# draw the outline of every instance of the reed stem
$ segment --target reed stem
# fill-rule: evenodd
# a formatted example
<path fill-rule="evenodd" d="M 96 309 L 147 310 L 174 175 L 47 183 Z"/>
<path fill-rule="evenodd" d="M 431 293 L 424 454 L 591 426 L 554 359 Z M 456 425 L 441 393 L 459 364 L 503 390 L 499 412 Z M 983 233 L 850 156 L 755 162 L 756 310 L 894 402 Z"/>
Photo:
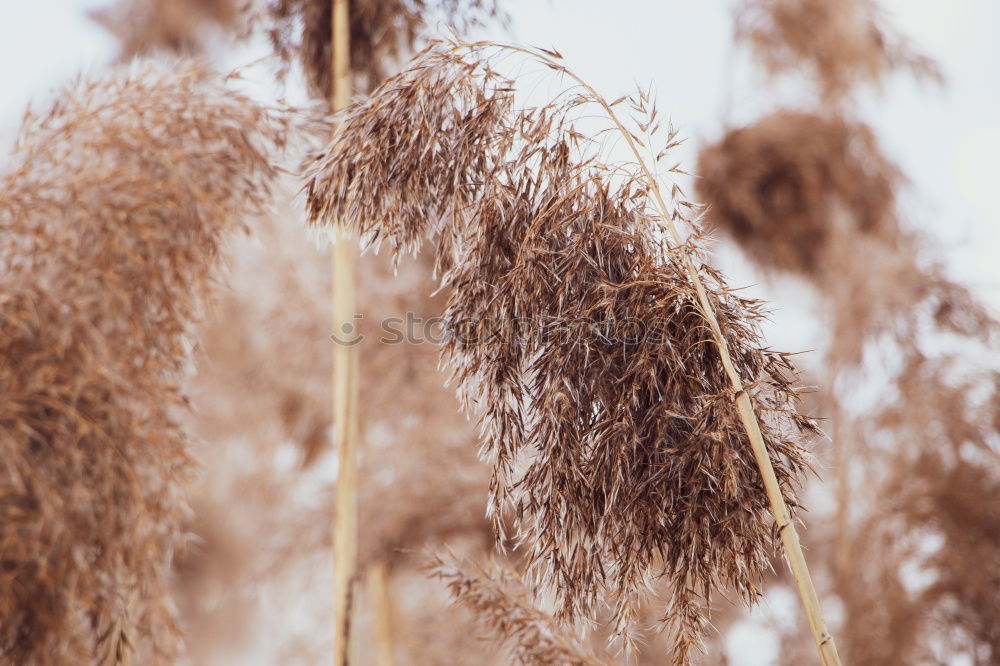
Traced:
<path fill-rule="evenodd" d="M 338 467 L 333 544 L 334 568 L 334 666 L 351 666 L 350 652 L 352 624 L 352 588 L 355 577 L 357 552 L 357 484 L 356 417 L 358 360 L 356 346 L 337 341 L 353 338 L 355 321 L 354 278 L 357 241 L 346 231 L 341 229 L 336 232 L 332 251 L 334 344 L 333 351 L 333 417 L 335 426 Z M 348 105 L 351 94 L 349 51 L 349 13 L 348 0 L 333 0 L 331 28 L 331 108 L 336 111 Z"/>
<path fill-rule="evenodd" d="M 388 586 L 386 568 L 384 562 L 377 562 L 369 568 L 369 593 L 374 612 L 374 620 L 376 659 L 377 666 L 394 666 L 392 628 L 392 602 L 388 590 Z"/>

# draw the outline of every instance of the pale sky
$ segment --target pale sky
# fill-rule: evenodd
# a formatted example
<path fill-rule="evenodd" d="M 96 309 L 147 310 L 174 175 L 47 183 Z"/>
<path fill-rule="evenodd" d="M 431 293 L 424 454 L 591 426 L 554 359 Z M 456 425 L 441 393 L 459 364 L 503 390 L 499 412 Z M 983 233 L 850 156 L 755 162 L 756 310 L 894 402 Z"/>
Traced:
<path fill-rule="evenodd" d="M 922 51 L 938 60 L 948 81 L 943 89 L 919 85 L 899 75 L 881 92 L 864 96 L 862 115 L 874 125 L 889 155 L 900 164 L 914 184 L 902 203 L 906 221 L 929 232 L 938 244 L 954 277 L 974 287 L 981 296 L 1000 309 L 1000 182 L 1000 77 L 996 74 L 1000 63 L 1000 1 L 966 0 L 950 3 L 927 0 L 881 0 L 890 18 Z M 692 169 L 699 143 L 717 138 L 726 122 L 749 122 L 782 102 L 803 103 L 793 92 L 778 97 L 743 51 L 733 51 L 730 0 L 504 0 L 513 18 L 514 41 L 559 49 L 569 65 L 609 98 L 633 91 L 636 84 L 654 87 L 661 111 L 668 114 L 689 139 L 677 156 Z M 0 0 L 0 144 L 6 150 L 28 100 L 45 101 L 56 87 L 78 72 L 98 71 L 115 53 L 113 40 L 85 17 L 85 11 L 105 4 L 100 0 Z M 758 288 L 776 307 L 775 324 L 768 329 L 771 344 L 780 350 L 816 349 L 817 320 L 803 303 L 801 286 L 763 284 Z M 726 643 L 736 665 L 761 666 L 772 663 L 778 646 L 763 628 L 769 617 L 782 619 L 797 602 L 791 593 L 772 598 L 772 607 L 742 623 Z M 722 249 L 718 254 L 734 285 L 756 282 L 761 278 L 733 251 Z"/>

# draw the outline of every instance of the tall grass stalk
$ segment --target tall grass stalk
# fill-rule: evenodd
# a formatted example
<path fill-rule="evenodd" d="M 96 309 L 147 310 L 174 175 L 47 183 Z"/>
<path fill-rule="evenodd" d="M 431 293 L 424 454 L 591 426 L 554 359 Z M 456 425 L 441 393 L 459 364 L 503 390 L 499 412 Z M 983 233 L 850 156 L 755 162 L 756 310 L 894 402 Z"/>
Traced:
<path fill-rule="evenodd" d="M 354 278 L 357 242 L 349 232 L 340 231 L 334 242 L 332 256 L 333 287 L 333 415 L 335 427 L 338 467 L 333 550 L 335 571 L 334 582 L 334 666 L 348 666 L 350 662 L 352 593 L 355 578 L 357 554 L 357 390 L 358 362 L 356 346 L 335 342 L 353 332 L 355 308 Z M 349 0 L 333 0 L 331 28 L 331 70 L 333 78 L 330 103 L 334 111 L 346 107 L 351 95 Z"/>
<path fill-rule="evenodd" d="M 394 662 L 392 630 L 392 602 L 388 586 L 387 573 L 385 563 L 380 561 L 370 566 L 368 570 L 369 590 L 374 618 L 376 661 L 377 666 L 393 666 Z"/>

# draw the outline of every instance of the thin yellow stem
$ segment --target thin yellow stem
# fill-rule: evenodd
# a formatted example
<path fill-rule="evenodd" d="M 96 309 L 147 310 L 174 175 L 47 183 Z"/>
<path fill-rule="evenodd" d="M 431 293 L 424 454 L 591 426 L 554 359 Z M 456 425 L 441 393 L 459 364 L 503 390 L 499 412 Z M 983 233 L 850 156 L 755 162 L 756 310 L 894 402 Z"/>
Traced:
<path fill-rule="evenodd" d="M 823 666 L 840 666 L 840 661 L 832 635 L 828 631 L 795 527 L 784 499 L 765 445 L 758 420 L 749 397 L 734 366 L 729 348 L 696 266 L 690 254 L 684 253 L 685 267 L 696 290 L 700 307 L 713 332 L 723 366 L 730 380 L 736 400 L 736 405 L 764 483 L 773 516 L 779 529 L 785 553 Z M 501 43 L 501 48 L 529 55 L 571 78 L 587 91 L 593 100 L 603 107 L 609 118 L 617 127 L 633 153 L 648 182 L 660 215 L 666 224 L 674 242 L 680 247 L 684 241 L 665 202 L 658 182 L 631 134 L 620 120 L 612 107 L 593 87 L 555 59 L 541 52 Z"/>
<path fill-rule="evenodd" d="M 374 612 L 374 617 L 376 661 L 377 666 L 393 666 L 394 662 L 393 651 L 392 621 L 392 601 L 389 594 L 386 568 L 384 562 L 377 562 L 369 568 L 369 592 Z"/>
<path fill-rule="evenodd" d="M 356 418 L 358 360 L 356 346 L 348 343 L 354 335 L 355 318 L 354 277 L 357 243 L 353 237 L 341 230 L 334 239 L 332 258 L 333 290 L 333 417 L 335 426 L 338 469 L 334 523 L 334 666 L 351 666 L 352 588 L 355 576 L 357 553 L 357 429 Z M 333 0 L 331 34 L 331 105 L 334 110 L 344 108 L 349 102 L 351 91 L 349 52 L 349 13 L 348 0 Z"/>
<path fill-rule="evenodd" d="M 847 439 L 845 434 L 844 414 L 838 399 L 834 396 L 829 411 L 831 427 L 831 441 L 833 449 L 833 463 L 836 473 L 836 512 L 835 516 L 836 530 L 834 556 L 834 570 L 839 581 L 848 580 L 851 574 L 852 562 L 849 534 L 851 499 L 852 499 Z M 834 387 L 835 373 L 830 372 L 827 386 Z"/>

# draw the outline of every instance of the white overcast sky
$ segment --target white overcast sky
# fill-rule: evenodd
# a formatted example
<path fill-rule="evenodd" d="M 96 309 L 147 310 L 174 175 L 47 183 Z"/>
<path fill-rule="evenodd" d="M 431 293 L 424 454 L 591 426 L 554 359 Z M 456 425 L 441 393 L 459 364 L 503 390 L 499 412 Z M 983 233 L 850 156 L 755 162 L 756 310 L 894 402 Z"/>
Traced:
<path fill-rule="evenodd" d="M 902 166 L 914 185 L 902 204 L 906 219 L 936 238 L 953 276 L 969 284 L 996 307 L 1000 307 L 1000 182 L 1000 38 L 1000 1 L 996 0 L 881 0 L 889 18 L 922 50 L 940 62 L 948 81 L 943 89 L 916 85 L 902 76 L 863 100 L 863 116 L 875 126 L 888 153 Z M 572 68 L 611 98 L 632 91 L 637 83 L 656 89 L 659 105 L 690 140 L 678 155 L 690 169 L 700 142 L 717 138 L 724 124 L 749 121 L 778 105 L 777 95 L 744 53 L 731 47 L 731 0 L 503 0 L 512 17 L 515 41 L 558 48 Z M 103 6 L 103 0 L 0 0 L 0 147 L 6 151 L 27 101 L 44 102 L 56 87 L 78 72 L 99 71 L 115 53 L 112 39 L 85 17 L 86 10 Z M 815 348 L 816 320 L 796 296 L 795 287 L 761 286 L 777 310 L 770 343 L 782 350 Z M 748 623 L 729 642 L 736 663 L 747 666 L 771 663 L 775 649 L 768 634 Z M 719 252 L 734 284 L 745 284 L 759 279 L 733 252 Z M 780 101 L 804 102 L 786 95 Z"/>

